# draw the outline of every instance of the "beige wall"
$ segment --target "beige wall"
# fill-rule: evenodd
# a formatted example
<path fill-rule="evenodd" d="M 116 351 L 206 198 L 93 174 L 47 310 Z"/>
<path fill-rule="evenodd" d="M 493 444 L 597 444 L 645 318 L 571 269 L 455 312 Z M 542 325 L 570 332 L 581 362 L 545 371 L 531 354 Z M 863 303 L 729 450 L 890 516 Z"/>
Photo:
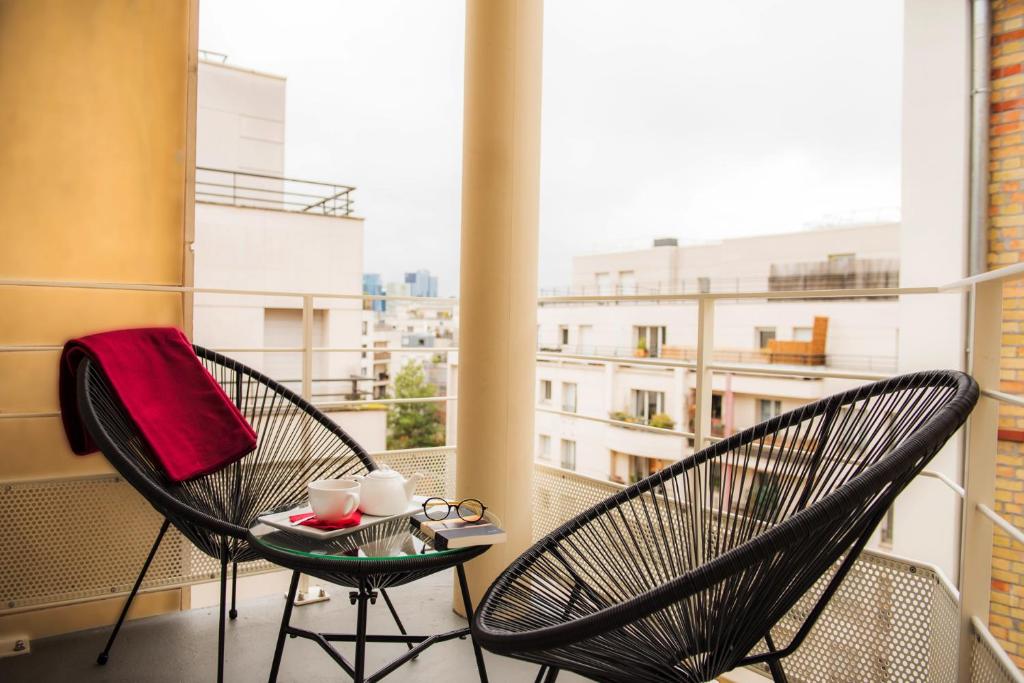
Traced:
<path fill-rule="evenodd" d="M 95 281 L 179 285 L 186 281 L 183 245 L 191 226 L 190 164 L 194 163 L 194 91 L 196 3 L 151 1 L 0 0 L 0 151 L 0 279 Z M 0 345 L 58 345 L 70 337 L 109 328 L 137 325 L 183 325 L 182 296 L 174 294 L 129 293 L 0 287 Z M 109 471 L 102 456 L 76 457 L 69 452 L 56 416 L 4 420 L 0 414 L 0 481 L 53 478 Z M 0 353 L 0 413 L 56 412 L 56 351 Z M 55 620 L 39 612 L 0 616 L 0 634 L 18 632 L 38 637 L 72 622 L 77 628 L 111 620 L 117 613 L 108 606 L 96 605 Z M 80 519 L 82 535 L 102 520 Z M 0 556 L 10 556 L 17 548 L 0 546 Z M 167 609 L 168 601 L 149 601 L 156 609 Z M 53 562 L 66 560 L 54 549 Z M 27 534 L 19 542 L 33 542 Z"/>

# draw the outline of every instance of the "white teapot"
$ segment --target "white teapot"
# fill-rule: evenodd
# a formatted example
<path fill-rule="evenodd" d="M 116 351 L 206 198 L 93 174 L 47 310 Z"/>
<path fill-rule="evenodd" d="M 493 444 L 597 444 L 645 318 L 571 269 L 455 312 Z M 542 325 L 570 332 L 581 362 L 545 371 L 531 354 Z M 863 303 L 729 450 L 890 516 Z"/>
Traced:
<path fill-rule="evenodd" d="M 398 472 L 385 467 L 373 471 L 366 475 L 355 475 L 350 478 L 360 482 L 360 511 L 371 516 L 389 516 L 404 513 L 412 502 L 416 484 L 424 475 L 416 472 L 407 480 Z"/>

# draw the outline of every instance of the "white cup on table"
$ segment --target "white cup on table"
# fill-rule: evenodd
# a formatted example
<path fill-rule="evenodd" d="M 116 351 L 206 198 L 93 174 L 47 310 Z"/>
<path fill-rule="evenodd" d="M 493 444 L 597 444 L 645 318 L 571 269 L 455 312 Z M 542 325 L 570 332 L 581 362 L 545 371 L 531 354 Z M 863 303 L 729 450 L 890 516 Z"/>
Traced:
<path fill-rule="evenodd" d="M 308 483 L 308 492 L 310 505 L 318 520 L 326 522 L 336 521 L 350 514 L 359 506 L 360 498 L 360 482 L 348 479 L 324 479 Z"/>

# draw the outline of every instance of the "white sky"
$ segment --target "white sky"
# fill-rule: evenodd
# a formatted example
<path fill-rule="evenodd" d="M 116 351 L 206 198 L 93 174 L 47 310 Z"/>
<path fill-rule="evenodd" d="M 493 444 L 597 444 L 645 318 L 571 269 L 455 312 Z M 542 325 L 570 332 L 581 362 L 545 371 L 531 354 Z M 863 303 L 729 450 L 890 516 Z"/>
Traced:
<path fill-rule="evenodd" d="M 892 216 L 899 205 L 902 8 L 901 0 L 546 0 L 545 22 L 540 241 L 540 286 L 568 285 L 572 255 L 648 246 L 655 236 L 675 236 L 686 242 L 801 229 L 838 218 Z M 356 185 L 357 213 L 366 217 L 364 269 L 394 280 L 404 271 L 427 268 L 439 275 L 442 295 L 458 293 L 464 4 L 454 0 L 258 0 L 200 0 L 200 48 L 229 54 L 229 63 L 285 75 L 288 79 L 286 174 Z"/>

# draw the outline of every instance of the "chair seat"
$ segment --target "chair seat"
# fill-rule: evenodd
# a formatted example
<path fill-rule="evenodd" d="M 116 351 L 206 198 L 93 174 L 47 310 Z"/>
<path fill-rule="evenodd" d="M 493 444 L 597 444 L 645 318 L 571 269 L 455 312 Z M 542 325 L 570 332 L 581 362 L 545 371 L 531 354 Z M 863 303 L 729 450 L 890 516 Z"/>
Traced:
<path fill-rule="evenodd" d="M 969 376 L 952 370 L 904 375 L 832 396 L 779 416 L 719 442 L 627 488 L 563 524 L 516 559 L 493 583 L 478 608 L 473 630 L 481 644 L 492 651 L 604 681 L 706 681 L 738 666 L 767 661 L 779 677 L 780 661 L 800 645 L 897 495 L 924 467 L 965 420 L 978 399 L 978 386 Z M 774 643 L 772 629 L 806 593 L 814 606 L 793 620 L 801 626 L 785 643 Z"/>

